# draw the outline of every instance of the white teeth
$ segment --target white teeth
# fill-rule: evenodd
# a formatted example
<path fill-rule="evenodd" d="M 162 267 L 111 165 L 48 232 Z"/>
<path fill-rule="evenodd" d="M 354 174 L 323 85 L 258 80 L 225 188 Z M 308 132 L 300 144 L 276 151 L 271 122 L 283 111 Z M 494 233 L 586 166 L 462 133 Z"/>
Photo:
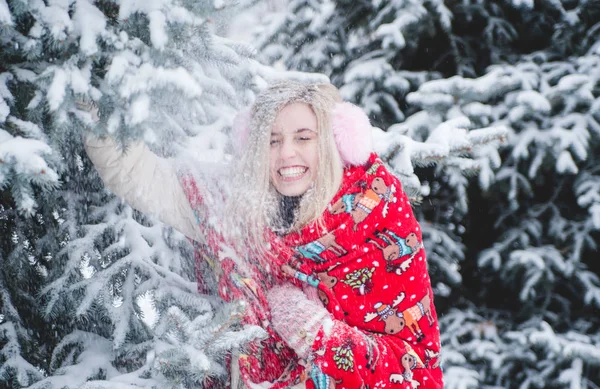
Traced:
<path fill-rule="evenodd" d="M 284 177 L 286 177 L 286 178 L 299 176 L 305 173 L 308 169 L 309 168 L 303 167 L 292 167 L 288 168 L 283 168 L 279 169 L 279 174 Z"/>

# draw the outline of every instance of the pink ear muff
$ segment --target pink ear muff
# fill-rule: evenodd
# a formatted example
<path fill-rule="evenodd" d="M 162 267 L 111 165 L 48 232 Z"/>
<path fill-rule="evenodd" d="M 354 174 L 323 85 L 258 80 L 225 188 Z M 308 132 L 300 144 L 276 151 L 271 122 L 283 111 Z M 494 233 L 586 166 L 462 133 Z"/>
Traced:
<path fill-rule="evenodd" d="M 355 105 L 347 102 L 337 103 L 332 112 L 332 129 L 337 147 L 341 157 L 345 165 L 353 165 L 358 166 L 366 163 L 373 149 L 372 133 L 370 121 L 362 109 Z M 238 154 L 242 150 L 248 139 L 251 116 L 251 108 L 247 107 L 236 115 L 233 121 L 232 128 L 232 141 L 234 149 Z"/>
<path fill-rule="evenodd" d="M 372 128 L 368 117 L 361 108 L 348 102 L 337 103 L 332 112 L 332 128 L 338 150 L 343 161 L 347 165 L 351 165 L 358 166 L 366 163 L 373 149 Z"/>

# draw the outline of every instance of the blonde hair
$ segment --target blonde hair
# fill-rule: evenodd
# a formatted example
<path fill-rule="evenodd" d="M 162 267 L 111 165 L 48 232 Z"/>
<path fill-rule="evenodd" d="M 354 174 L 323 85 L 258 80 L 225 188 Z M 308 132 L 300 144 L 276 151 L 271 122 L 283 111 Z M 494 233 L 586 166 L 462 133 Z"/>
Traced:
<path fill-rule="evenodd" d="M 305 84 L 293 81 L 281 81 L 271 85 L 258 95 L 252 107 L 247 140 L 241 155 L 234 165 L 234 185 L 227 212 L 237 230 L 247 236 L 254 247 L 260 249 L 266 247 L 265 234 L 266 228 L 279 232 L 289 232 L 296 231 L 315 221 L 318 228 L 323 228 L 321 217 L 341 185 L 343 172 L 343 164 L 337 148 L 331 126 L 331 113 L 336 103 L 342 101 L 340 94 L 335 86 L 328 84 Z M 270 136 L 278 113 L 286 106 L 294 103 L 304 103 L 310 106 L 317 119 L 318 159 L 318 166 L 313 186 L 303 195 L 297 210 L 293 224 L 287 231 L 278 230 L 279 209 L 282 196 L 275 189 L 270 182 L 269 167 Z"/>

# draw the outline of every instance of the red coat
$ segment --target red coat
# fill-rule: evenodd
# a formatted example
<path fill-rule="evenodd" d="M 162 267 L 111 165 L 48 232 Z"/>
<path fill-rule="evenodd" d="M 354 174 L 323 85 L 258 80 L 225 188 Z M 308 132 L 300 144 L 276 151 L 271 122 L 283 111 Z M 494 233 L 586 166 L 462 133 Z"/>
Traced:
<path fill-rule="evenodd" d="M 270 341 L 255 349 L 256 355 L 243 356 L 241 362 L 242 374 L 252 382 L 273 381 L 287 368 L 286 374 L 273 388 L 305 380 L 307 387 L 359 389 L 392 388 L 442 388 L 442 373 L 439 366 L 440 348 L 439 330 L 420 227 L 398 179 L 390 173 L 376 155 L 372 154 L 365 166 L 346 168 L 342 185 L 322 219 L 327 232 L 322 232 L 315 223 L 284 237 L 272 236 L 274 268 L 287 262 L 298 270 L 296 284 L 306 282 L 317 288 L 320 299 L 335 320 L 332 332 L 327 336 L 321 331 L 313 343 L 312 375 L 294 359 L 291 351 L 281 346 L 281 341 L 275 333 Z M 221 264 L 225 271 L 221 279 L 221 295 L 225 298 L 243 298 L 250 302 L 248 323 L 265 324 L 269 319 L 263 292 L 283 279 L 279 271 L 272 275 L 240 276 L 231 260 Z M 183 182 L 193 208 L 198 209 L 202 202 L 196 183 L 186 177 Z M 209 244 L 212 250 L 218 250 L 219 238 L 213 238 Z"/>

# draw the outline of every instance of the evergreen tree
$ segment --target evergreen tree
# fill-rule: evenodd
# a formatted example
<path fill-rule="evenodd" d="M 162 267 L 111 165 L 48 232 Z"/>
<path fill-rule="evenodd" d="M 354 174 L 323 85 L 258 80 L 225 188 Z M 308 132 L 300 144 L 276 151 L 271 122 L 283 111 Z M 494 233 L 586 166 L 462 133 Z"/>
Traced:
<path fill-rule="evenodd" d="M 202 144 L 212 159 L 223 153 L 225 134 L 236 111 L 250 100 L 266 69 L 251 61 L 249 48 L 212 34 L 211 17 L 228 11 L 226 2 L 199 2 L 75 1 L 30 2 L 18 0 L 0 3 L 0 178 L 0 386 L 46 388 L 155 386 L 160 387 L 219 387 L 228 379 L 224 351 L 265 333 L 256 327 L 238 331 L 239 306 L 222 304 L 218 298 L 196 293 L 193 248 L 183 235 L 134 210 L 105 190 L 83 149 L 81 137 L 91 126 L 97 134 L 110 134 L 124 147 L 134 140 L 144 140 L 157 153 L 165 157 L 186 151 L 186 146 Z M 75 101 L 97 101 L 102 121 L 96 126 L 87 112 L 77 109 Z"/>
<path fill-rule="evenodd" d="M 597 113 L 600 66 L 599 43 L 595 43 L 584 56 L 549 62 L 543 53 L 525 57 L 515 66 L 492 66 L 487 74 L 477 79 L 468 79 L 458 76 L 423 84 L 418 91 L 408 96 L 409 101 L 424 108 L 430 116 L 452 117 L 462 114 L 474 122 L 505 126 L 510 129 L 509 141 L 502 153 L 502 164 L 497 173 L 479 181 L 480 191 L 472 189 L 467 239 L 471 263 L 465 267 L 466 289 L 452 291 L 451 300 L 464 303 L 463 311 L 453 311 L 444 317 L 446 343 L 452 345 L 448 359 L 449 371 L 459 374 L 447 374 L 449 387 L 478 387 L 482 385 L 542 387 L 595 387 L 600 378 L 595 372 L 600 361 L 596 351 L 599 343 L 598 324 L 594 311 L 600 307 L 600 280 L 594 259 L 598 240 L 598 179 L 597 156 L 600 151 L 600 122 Z M 469 377 L 471 384 L 464 386 L 465 375 Z"/>

